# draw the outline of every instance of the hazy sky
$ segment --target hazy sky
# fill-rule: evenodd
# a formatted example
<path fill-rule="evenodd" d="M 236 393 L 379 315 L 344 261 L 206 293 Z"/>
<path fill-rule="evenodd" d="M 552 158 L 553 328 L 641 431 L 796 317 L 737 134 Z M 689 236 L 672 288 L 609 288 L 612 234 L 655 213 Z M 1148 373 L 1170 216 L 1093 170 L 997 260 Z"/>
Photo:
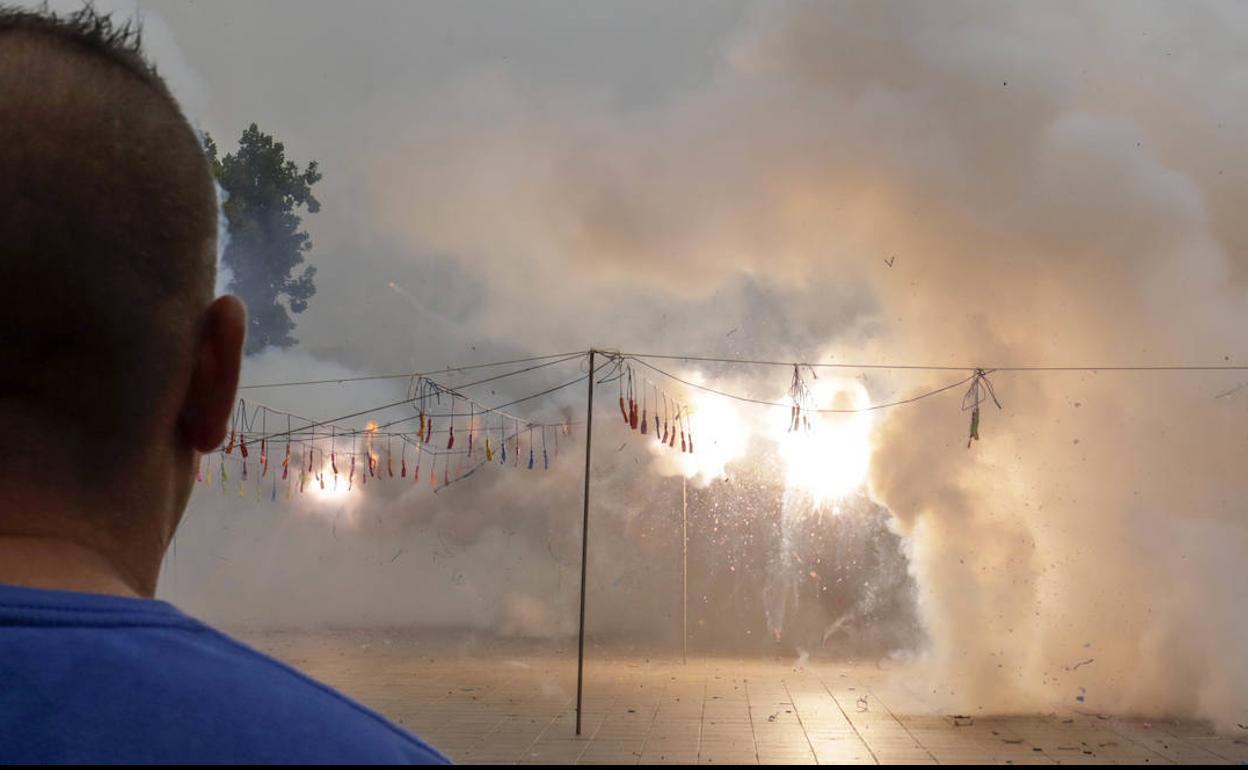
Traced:
<path fill-rule="evenodd" d="M 747 11 L 743 2 L 686 2 L 571 3 L 567 2 L 383 2 L 360 4 L 325 2 L 140 2 L 149 30 L 149 47 L 195 119 L 225 147 L 252 120 L 284 141 L 293 159 L 318 159 L 325 177 L 317 189 L 325 212 L 308 223 L 317 247 L 309 260 L 319 268 L 320 294 L 302 319 L 299 335 L 308 348 L 351 364 L 383 367 L 396 354 L 409 366 L 429 355 L 430 346 L 397 339 L 359 346 L 360 332 L 373 328 L 391 334 L 418 326 L 444 340 L 463 319 L 463 308 L 438 306 L 439 297 L 476 295 L 475 282 L 483 277 L 432 251 L 379 233 L 372 211 L 379 147 L 401 148 L 405 134 L 443 121 L 442 115 L 458 108 L 454 98 L 490 79 L 502 88 L 589 105 L 616 115 L 643 113 L 705 87 L 720 67 Z M 388 285 L 397 280 L 419 303 L 402 300 Z M 427 298 L 430 281 L 455 287 Z M 406 164 L 397 172 L 406 177 L 421 171 Z M 473 253 L 456 254 L 461 262 L 474 262 Z"/>
<path fill-rule="evenodd" d="M 738 23 L 745 4 L 733 1 L 641 2 L 392 2 L 342 3 L 318 1 L 270 2 L 148 2 L 140 6 L 159 14 L 169 25 L 189 61 L 205 81 L 221 85 L 210 90 L 205 121 L 234 123 L 252 116 L 272 123 L 275 130 L 319 143 L 315 150 L 333 149 L 327 137 L 340 135 L 343 116 L 388 100 L 401 100 L 431 111 L 439 109 L 432 96 L 447 83 L 488 68 L 505 71 L 524 82 L 581 89 L 623 105 L 647 103 L 705 81 L 716 63 L 723 40 Z"/>

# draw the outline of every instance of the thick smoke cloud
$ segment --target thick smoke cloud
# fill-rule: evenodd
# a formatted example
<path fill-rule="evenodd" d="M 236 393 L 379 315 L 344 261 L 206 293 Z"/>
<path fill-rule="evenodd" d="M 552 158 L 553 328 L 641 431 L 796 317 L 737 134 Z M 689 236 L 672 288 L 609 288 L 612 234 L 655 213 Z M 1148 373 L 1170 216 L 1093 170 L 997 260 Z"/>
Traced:
<path fill-rule="evenodd" d="M 1248 180 L 1236 143 L 1248 123 L 1238 39 L 1248 30 L 1244 9 L 1231 5 L 1083 4 L 1054 8 L 1001 4 L 818 3 L 766 7 L 746 23 L 710 84 L 648 109 L 622 111 L 578 95 L 535 89 L 497 75 L 456 85 L 437 120 L 394 118 L 411 129 L 391 148 L 417 176 L 377 176 L 377 214 L 395 236 L 422 249 L 461 256 L 465 270 L 493 278 L 482 320 L 526 296 L 560 297 L 534 334 L 558 337 L 570 319 L 596 307 L 587 328 L 597 332 L 603 318 L 631 332 L 642 316 L 602 297 L 612 285 L 687 306 L 745 276 L 777 293 L 787 325 L 816 331 L 787 340 L 782 328 L 751 328 L 756 348 L 860 360 L 996 366 L 1243 362 L 1245 230 L 1237 211 Z M 1215 397 L 1238 383 L 1226 375 L 1103 372 L 994 375 L 1007 408 L 984 414 L 985 440 L 966 450 L 966 417 L 950 399 L 895 410 L 878 421 L 870 489 L 906 537 L 934 672 L 953 706 L 1003 709 L 1074 703 L 1083 687 L 1087 709 L 1206 714 L 1225 724 L 1242 714 L 1247 633 L 1234 599 L 1248 584 L 1245 553 L 1242 393 Z M 711 314 L 664 331 L 665 344 L 683 349 L 715 348 L 726 324 Z M 869 382 L 877 401 L 950 380 L 898 374 Z M 836 318 L 825 291 L 848 297 L 859 312 Z"/>
<path fill-rule="evenodd" d="M 778 358 L 996 366 L 1040 364 L 1105 367 L 1099 371 L 992 374 L 1004 408 L 984 411 L 981 441 L 967 449 L 967 420 L 954 393 L 877 415 L 868 496 L 828 526 L 806 517 L 787 532 L 829 559 L 826 543 L 857 543 L 853 559 L 888 579 L 889 593 L 834 607 L 800 596 L 816 640 L 846 626 L 895 627 L 874 651 L 909 647 L 941 706 L 988 711 L 1055 707 L 1208 716 L 1224 726 L 1245 720 L 1248 628 L 1236 601 L 1248 588 L 1244 458 L 1247 392 L 1234 374 L 1116 373 L 1108 367 L 1157 363 L 1244 363 L 1247 162 L 1238 146 L 1248 127 L 1243 51 L 1248 11 L 1233 3 L 931 4 L 773 3 L 747 12 L 707 77 L 653 101 L 621 103 L 592 90 L 537 81 L 496 64 L 445 83 L 416 110 L 395 91 L 360 108 L 342 153 L 344 216 L 314 234 L 320 244 L 365 245 L 368 255 L 321 274 L 343 277 L 306 320 L 310 350 L 370 372 L 503 353 L 606 346 Z M 413 503 L 404 495 L 327 534 L 323 521 L 196 500 L 176 557 L 186 570 L 168 584 L 210 615 L 245 622 L 416 623 L 558 634 L 574 616 L 579 468 L 566 461 L 536 483 L 495 475 Z M 676 604 L 672 513 L 680 500 L 670 478 L 649 473 L 650 454 L 605 426 L 597 482 L 602 505 L 591 596 L 620 603 L 600 631 L 668 633 Z M 705 615 L 767 638 L 762 582 L 774 555 L 782 473 L 759 427 L 730 477 L 694 493 L 701 523 L 733 534 L 704 542 L 694 564 L 734 598 L 709 598 Z M 703 367 L 707 381 L 766 399 L 783 394 L 787 372 Z M 870 373 L 860 378 L 876 402 L 947 384 L 963 374 Z M 877 538 L 876 504 L 904 542 L 911 579 L 895 577 L 899 557 Z M 343 411 L 384 394 L 355 392 L 338 404 L 319 396 L 306 408 Z M 283 378 L 315 372 L 304 360 L 275 357 Z M 234 517 L 229 533 L 195 524 Z M 245 556 L 228 568 L 211 560 Z"/>

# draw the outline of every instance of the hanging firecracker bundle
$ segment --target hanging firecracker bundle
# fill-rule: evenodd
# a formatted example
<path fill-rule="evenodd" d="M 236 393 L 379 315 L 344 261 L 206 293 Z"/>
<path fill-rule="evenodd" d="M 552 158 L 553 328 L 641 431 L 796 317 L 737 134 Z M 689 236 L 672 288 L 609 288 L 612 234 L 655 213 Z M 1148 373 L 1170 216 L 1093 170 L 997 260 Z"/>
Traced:
<path fill-rule="evenodd" d="M 448 431 L 448 439 L 446 447 L 448 451 L 453 449 L 455 440 L 455 432 L 454 434 L 455 420 L 456 398 L 453 394 L 451 398 L 450 415 L 450 421 Z"/>
<path fill-rule="evenodd" d="M 624 380 L 621 375 L 617 380 L 619 384 L 619 407 L 624 421 L 626 425 L 630 423 L 629 413 L 625 403 Z"/>
<path fill-rule="evenodd" d="M 640 420 L 640 433 L 647 436 L 648 430 L 648 393 L 649 389 L 643 384 L 642 392 L 643 396 L 642 405 L 642 410 Z"/>
<path fill-rule="evenodd" d="M 518 421 L 513 420 L 513 467 L 518 468 L 521 453 L 520 442 L 521 442 L 520 431 L 518 425 Z"/>
<path fill-rule="evenodd" d="M 267 448 L 267 418 L 266 420 L 267 411 L 262 406 L 262 426 L 261 431 L 262 437 L 260 443 L 260 457 L 259 461 L 261 469 L 261 478 L 267 476 L 268 465 Z"/>
<path fill-rule="evenodd" d="M 962 404 L 962 411 L 971 410 L 971 416 L 967 449 L 971 446 L 972 442 L 980 440 L 979 430 L 980 424 L 980 407 L 983 402 L 990 399 L 1001 410 L 1001 405 L 995 394 L 992 384 L 988 378 L 988 372 L 981 368 L 974 371 L 970 387 L 964 396 Z"/>
<path fill-rule="evenodd" d="M 635 431 L 638 430 L 639 422 L 638 403 L 635 397 L 635 389 L 633 373 L 630 366 L 628 373 L 629 405 L 629 424 L 631 429 Z"/>
<path fill-rule="evenodd" d="M 794 365 L 793 379 L 791 384 L 789 396 L 792 402 L 790 409 L 790 419 L 788 428 L 788 432 L 793 432 L 797 430 L 799 426 L 801 412 L 800 397 L 800 374 L 797 365 Z"/>
<path fill-rule="evenodd" d="M 811 427 L 809 415 L 813 410 L 811 405 L 812 395 L 801 374 L 799 365 L 794 363 L 793 374 L 789 391 L 790 405 L 790 419 L 788 432 L 795 432 L 799 430 L 809 431 Z M 810 370 L 813 376 L 813 369 Z"/>
<path fill-rule="evenodd" d="M 357 445 L 356 436 L 352 435 L 352 445 L 349 466 L 348 490 L 352 490 L 356 469 Z"/>

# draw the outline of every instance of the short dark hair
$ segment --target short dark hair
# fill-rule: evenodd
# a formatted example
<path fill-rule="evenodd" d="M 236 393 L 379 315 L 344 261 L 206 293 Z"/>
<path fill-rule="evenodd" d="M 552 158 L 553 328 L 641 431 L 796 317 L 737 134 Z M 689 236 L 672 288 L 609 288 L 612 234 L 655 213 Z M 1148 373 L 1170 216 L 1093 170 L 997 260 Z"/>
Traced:
<path fill-rule="evenodd" d="M 152 412 L 173 385 L 169 377 L 189 354 L 199 313 L 211 301 L 216 268 L 217 204 L 212 174 L 200 140 L 161 77 L 142 54 L 140 25 L 130 20 L 120 24 L 90 6 L 66 15 L 0 6 L 0 427 L 69 437 L 75 461 L 95 451 L 127 452 L 149 424 Z M 8 439 L 0 444 L 2 471 L 25 465 Z"/>

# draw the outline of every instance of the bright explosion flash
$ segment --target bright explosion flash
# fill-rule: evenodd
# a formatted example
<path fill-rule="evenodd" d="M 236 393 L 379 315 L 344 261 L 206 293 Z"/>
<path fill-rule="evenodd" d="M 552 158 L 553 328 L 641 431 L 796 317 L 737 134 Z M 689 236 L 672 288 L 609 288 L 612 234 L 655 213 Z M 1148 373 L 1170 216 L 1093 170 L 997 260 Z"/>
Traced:
<path fill-rule="evenodd" d="M 780 454 L 786 469 L 786 484 L 789 489 L 809 496 L 815 509 L 843 498 L 861 487 L 866 477 L 871 455 L 870 435 L 873 422 L 872 412 L 841 414 L 809 414 L 810 428 L 790 431 L 790 412 L 777 410 L 778 416 L 774 424 Z M 812 384 L 812 404 L 819 409 L 863 409 L 872 405 L 866 389 L 859 381 L 845 378 L 823 378 Z"/>
<path fill-rule="evenodd" d="M 695 443 L 693 452 L 679 455 L 682 474 L 691 479 L 698 475 L 706 482 L 725 477 L 727 464 L 745 454 L 748 433 L 742 429 L 742 418 L 726 398 L 700 393 L 693 396 L 689 404 Z"/>
<path fill-rule="evenodd" d="M 323 457 L 319 471 L 324 483 L 314 476 L 308 479 L 307 490 L 311 499 L 325 506 L 344 505 L 361 495 L 359 488 L 367 483 L 366 475 L 374 475 L 380 466 L 380 456 L 373 446 L 374 438 L 378 427 L 376 422 L 370 421 L 365 428 L 362 452 L 357 453 L 356 444 L 352 442 L 349 452 L 339 454 L 337 443 L 332 448 L 328 465 Z M 336 471 L 333 466 L 335 462 L 340 463 Z"/>
<path fill-rule="evenodd" d="M 328 504 L 345 502 L 353 494 L 354 490 L 349 489 L 345 478 L 339 478 L 336 486 L 332 475 L 327 475 L 324 490 L 314 478 L 307 488 L 310 497 L 317 502 Z"/>

